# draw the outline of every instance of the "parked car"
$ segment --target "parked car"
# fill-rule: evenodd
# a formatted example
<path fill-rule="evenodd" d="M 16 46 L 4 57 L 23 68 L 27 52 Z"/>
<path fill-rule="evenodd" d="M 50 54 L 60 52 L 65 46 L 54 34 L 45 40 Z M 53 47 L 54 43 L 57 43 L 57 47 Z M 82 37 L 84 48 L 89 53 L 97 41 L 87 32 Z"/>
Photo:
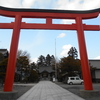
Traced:
<path fill-rule="evenodd" d="M 67 84 L 71 85 L 74 84 L 83 84 L 85 82 L 83 80 L 78 77 L 68 77 L 67 82 Z"/>

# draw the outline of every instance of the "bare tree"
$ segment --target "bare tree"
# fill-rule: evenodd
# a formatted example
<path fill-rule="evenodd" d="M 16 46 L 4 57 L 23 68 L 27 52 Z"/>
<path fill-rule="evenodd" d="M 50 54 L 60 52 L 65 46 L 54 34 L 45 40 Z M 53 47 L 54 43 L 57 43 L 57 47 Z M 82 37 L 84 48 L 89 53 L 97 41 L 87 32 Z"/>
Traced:
<path fill-rule="evenodd" d="M 30 54 L 26 51 L 18 50 L 17 54 L 17 58 L 19 58 L 21 56 L 26 56 L 29 60 L 30 58 Z"/>

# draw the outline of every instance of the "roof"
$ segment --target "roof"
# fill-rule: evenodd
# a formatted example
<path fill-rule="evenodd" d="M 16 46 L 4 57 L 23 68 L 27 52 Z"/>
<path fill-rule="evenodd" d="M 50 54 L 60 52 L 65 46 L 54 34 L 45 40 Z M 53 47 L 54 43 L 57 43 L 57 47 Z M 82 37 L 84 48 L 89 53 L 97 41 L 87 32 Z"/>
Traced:
<path fill-rule="evenodd" d="M 54 71 L 51 66 L 40 66 L 39 69 L 40 74 L 41 72 L 46 71 L 50 73 L 50 72 L 54 72 Z"/>
<path fill-rule="evenodd" d="M 7 49 L 6 49 L 0 49 L 0 53 L 4 54 L 9 52 L 8 51 Z"/>

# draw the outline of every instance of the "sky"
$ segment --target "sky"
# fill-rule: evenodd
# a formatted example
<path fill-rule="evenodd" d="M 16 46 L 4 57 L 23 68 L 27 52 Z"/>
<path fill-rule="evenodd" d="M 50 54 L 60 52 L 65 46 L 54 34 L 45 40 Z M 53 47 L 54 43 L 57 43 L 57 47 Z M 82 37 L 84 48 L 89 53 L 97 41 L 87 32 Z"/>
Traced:
<path fill-rule="evenodd" d="M 30 30 L 20 30 L 20 37 L 19 42 L 18 49 L 25 51 L 26 51 L 30 54 L 31 58 L 31 61 L 35 61 L 35 63 L 40 55 L 46 56 L 47 54 L 54 55 L 56 51 L 56 56 L 59 59 L 63 57 L 66 57 L 68 52 L 71 47 L 75 47 L 77 49 L 78 53 L 78 58 L 80 58 L 78 43 L 77 37 L 77 33 L 76 31 L 66 30 L 39 30 L 34 29 Z M 100 8 L 100 0 L 0 0 L 0 6 L 8 7 L 13 8 L 21 8 L 40 9 L 48 9 L 69 10 L 89 10 L 93 9 Z M 85 38 L 86 44 L 87 49 L 88 59 L 99 59 L 100 61 L 100 44 L 99 46 L 100 40 L 100 31 L 84 31 Z M 10 29 L 0 29 L 0 49 L 8 49 L 8 51 L 10 50 L 10 46 L 12 34 L 12 30 Z M 100 16 L 99 16 L 96 18 L 87 20 L 83 20 L 83 23 L 90 25 L 100 25 Z M 70 24 L 75 23 L 75 20 L 69 20 L 53 19 L 52 22 L 58 24 Z M 46 20 L 44 19 L 29 19 L 23 18 L 22 20 L 23 22 L 32 23 L 45 23 Z M 7 23 L 14 22 L 14 18 L 10 18 L 2 16 L 0 16 L 0 23 Z M 55 49 L 56 47 L 56 50 Z"/>

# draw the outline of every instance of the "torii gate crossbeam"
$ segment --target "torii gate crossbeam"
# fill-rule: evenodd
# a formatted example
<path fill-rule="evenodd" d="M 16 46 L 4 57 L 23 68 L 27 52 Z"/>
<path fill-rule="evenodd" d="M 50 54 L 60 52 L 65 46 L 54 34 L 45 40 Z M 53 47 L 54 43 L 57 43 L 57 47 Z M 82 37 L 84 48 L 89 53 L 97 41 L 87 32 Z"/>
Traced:
<path fill-rule="evenodd" d="M 79 46 L 81 62 L 82 67 L 82 71 L 84 82 L 84 89 L 87 90 L 93 90 L 92 82 L 91 77 L 89 65 L 86 48 L 84 34 L 84 30 L 90 31 L 89 30 L 95 31 L 99 31 L 100 29 L 99 25 L 87 25 L 82 23 L 82 19 L 89 19 L 98 17 L 100 10 L 100 9 L 98 9 L 87 11 L 74 11 L 58 10 L 34 9 L 19 9 L 9 8 L 1 7 L 0 5 L 0 14 L 1 16 L 14 17 L 15 19 L 15 21 L 11 23 L 0 23 L 0 29 L 13 29 L 12 41 L 11 42 L 10 52 L 7 69 L 5 82 L 4 87 L 4 91 L 12 91 L 13 87 L 14 78 L 16 62 L 16 56 L 17 52 L 18 44 L 20 33 L 20 29 L 42 29 L 59 30 L 77 30 L 77 34 Z M 22 18 L 44 18 L 46 19 L 46 23 L 44 24 L 33 24 L 22 22 L 21 23 Z M 52 19 L 73 19 L 77 22 L 74 24 L 69 25 L 59 24 L 52 24 Z"/>

